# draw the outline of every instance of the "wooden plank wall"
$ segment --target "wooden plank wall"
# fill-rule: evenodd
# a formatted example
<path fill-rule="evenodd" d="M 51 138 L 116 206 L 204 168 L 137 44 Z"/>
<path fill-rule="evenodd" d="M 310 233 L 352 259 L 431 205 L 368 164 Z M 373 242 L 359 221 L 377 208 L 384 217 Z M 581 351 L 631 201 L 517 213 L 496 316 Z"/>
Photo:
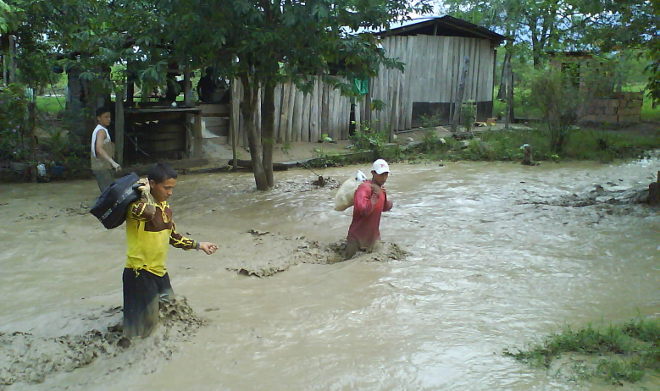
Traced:
<path fill-rule="evenodd" d="M 348 138 L 350 115 L 350 99 L 341 95 L 339 91 L 324 83 L 317 77 L 310 93 L 305 94 L 291 82 L 278 84 L 275 89 L 275 96 L 274 135 L 276 143 L 297 142 L 316 142 L 322 134 L 326 133 L 332 138 L 338 140 Z M 247 137 L 240 114 L 238 109 L 243 90 L 240 81 L 235 80 L 232 87 L 232 102 L 231 119 L 233 125 L 237 123 L 238 139 L 240 145 L 247 145 Z M 255 122 L 260 133 L 260 110 L 257 110 Z"/>
<path fill-rule="evenodd" d="M 476 38 L 419 35 L 415 36 L 392 36 L 383 40 L 383 45 L 389 57 L 397 58 L 406 64 L 404 72 L 382 67 L 378 76 L 371 81 L 371 100 L 379 99 L 387 104 L 382 111 L 372 113 L 372 123 L 380 130 L 402 130 L 411 128 L 413 102 L 426 102 L 449 103 L 453 102 L 457 94 L 459 78 L 464 57 L 469 56 L 470 60 L 464 100 L 481 101 L 492 101 L 494 55 L 490 41 Z"/>
<path fill-rule="evenodd" d="M 492 101 L 494 53 L 489 40 L 474 38 L 419 35 L 386 37 L 383 42 L 387 55 L 405 63 L 405 73 L 395 69 L 381 68 L 379 76 L 370 81 L 371 100 L 379 99 L 386 103 L 382 111 L 371 113 L 372 126 L 380 130 L 392 131 L 410 129 L 412 125 L 412 114 L 413 102 L 438 102 L 451 103 L 455 99 L 464 56 L 470 56 L 470 62 L 464 100 L 481 101 Z M 324 133 L 337 140 L 349 139 L 350 99 L 317 78 L 311 93 L 305 94 L 290 83 L 279 84 L 275 90 L 275 143 L 296 142 L 314 142 Z M 237 109 L 242 91 L 240 83 L 237 79 L 232 85 L 232 124 L 237 123 L 239 145 L 247 145 L 247 138 Z M 356 102 L 356 123 L 361 118 L 366 118 L 366 106 L 363 99 Z M 260 127 L 260 109 L 254 122 Z"/>

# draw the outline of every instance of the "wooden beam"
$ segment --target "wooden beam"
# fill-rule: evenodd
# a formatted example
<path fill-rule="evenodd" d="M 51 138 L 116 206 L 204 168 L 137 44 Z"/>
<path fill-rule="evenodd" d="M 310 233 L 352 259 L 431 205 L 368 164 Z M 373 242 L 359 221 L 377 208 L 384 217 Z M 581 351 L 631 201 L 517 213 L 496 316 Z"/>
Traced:
<path fill-rule="evenodd" d="M 125 84 L 122 88 L 121 92 L 117 93 L 115 99 L 115 111 L 114 115 L 115 121 L 114 125 L 115 129 L 115 142 L 116 148 L 115 152 L 117 161 L 117 163 L 123 166 L 124 164 L 124 148 L 125 122 L 123 102 L 124 96 L 124 92 L 126 88 Z"/>
<path fill-rule="evenodd" d="M 451 131 L 455 133 L 460 117 L 461 109 L 465 87 L 468 70 L 469 64 L 469 57 L 465 55 L 463 70 L 461 74 L 458 88 L 458 92 L 456 98 L 454 102 L 454 110 L 452 123 L 451 127 Z"/>
<path fill-rule="evenodd" d="M 202 156 L 202 139 L 203 141 L 202 132 L 202 116 L 201 111 L 193 114 L 193 126 L 192 130 L 193 140 L 193 152 L 192 157 L 198 158 Z"/>

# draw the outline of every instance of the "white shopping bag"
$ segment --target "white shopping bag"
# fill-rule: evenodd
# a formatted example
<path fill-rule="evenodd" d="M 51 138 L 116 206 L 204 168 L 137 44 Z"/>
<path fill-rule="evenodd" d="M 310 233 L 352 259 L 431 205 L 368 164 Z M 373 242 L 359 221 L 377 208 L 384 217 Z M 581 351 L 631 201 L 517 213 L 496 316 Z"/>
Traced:
<path fill-rule="evenodd" d="M 335 196 L 335 205 L 334 209 L 337 211 L 342 211 L 348 208 L 353 205 L 354 199 L 354 194 L 358 187 L 361 183 L 368 179 L 364 173 L 358 170 L 355 176 L 352 177 L 343 182 L 339 188 Z"/>

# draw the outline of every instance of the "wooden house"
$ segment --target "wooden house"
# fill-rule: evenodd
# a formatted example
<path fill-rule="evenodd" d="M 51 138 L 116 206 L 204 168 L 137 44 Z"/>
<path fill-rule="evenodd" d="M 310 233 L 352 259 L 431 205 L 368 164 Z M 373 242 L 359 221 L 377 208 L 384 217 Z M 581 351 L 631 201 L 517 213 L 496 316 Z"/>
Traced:
<path fill-rule="evenodd" d="M 317 141 L 323 133 L 337 140 L 348 139 L 351 131 L 351 122 L 361 123 L 368 122 L 373 129 L 395 132 L 421 126 L 423 117 L 427 117 L 438 124 L 449 123 L 458 91 L 460 76 L 467 58 L 468 64 L 463 101 L 475 102 L 477 119 L 483 121 L 492 115 L 496 49 L 503 41 L 505 37 L 487 29 L 450 16 L 428 18 L 379 33 L 387 56 L 398 59 L 405 64 L 404 72 L 383 67 L 378 76 L 369 81 L 369 92 L 362 98 L 354 102 L 318 79 L 311 93 L 305 94 L 290 83 L 277 85 L 275 93 L 275 142 Z M 240 83 L 233 83 L 232 90 L 231 126 L 235 126 L 239 143 L 246 145 L 238 108 L 242 92 Z M 371 110 L 371 102 L 378 100 L 384 103 L 382 110 Z"/>
<path fill-rule="evenodd" d="M 424 118 L 428 118 L 436 124 L 449 124 L 458 91 L 461 75 L 465 74 L 463 101 L 475 102 L 478 121 L 492 116 L 496 48 L 506 38 L 489 30 L 450 16 L 427 18 L 379 33 L 386 56 L 397 59 L 405 64 L 404 71 L 381 68 L 377 77 L 368 81 L 365 94 L 358 99 L 342 96 L 340 92 L 317 77 L 310 93 L 305 94 L 292 83 L 283 83 L 276 86 L 275 95 L 274 135 L 276 143 L 299 142 L 316 142 L 325 134 L 335 140 L 347 140 L 356 124 L 368 124 L 371 128 L 392 133 L 421 126 Z M 136 153 L 145 150 L 151 158 L 175 156 L 190 158 L 201 156 L 203 138 L 218 137 L 221 143 L 232 143 L 231 136 L 235 133 L 237 144 L 247 146 L 247 136 L 239 109 L 242 96 L 242 85 L 237 79 L 231 83 L 231 101 L 226 104 L 196 106 L 189 100 L 185 107 L 126 109 L 127 136 L 126 149 Z M 260 105 L 256 106 L 255 125 L 260 126 Z M 149 127 L 163 128 L 168 123 L 167 134 L 153 136 L 165 130 L 153 130 Z M 371 110 L 374 101 L 383 102 L 379 110 Z M 191 88 L 187 86 L 185 95 L 189 97 Z"/>
<path fill-rule="evenodd" d="M 420 126 L 424 117 L 435 123 L 449 124 L 458 92 L 461 75 L 467 61 L 463 102 L 473 102 L 476 106 L 477 120 L 483 121 L 492 116 L 496 58 L 496 50 L 506 37 L 489 30 L 450 16 L 442 16 L 406 25 L 381 33 L 383 45 L 389 57 L 397 58 L 406 64 L 404 72 L 383 68 L 371 84 L 371 100 L 378 99 L 386 103 L 384 110 L 371 113 L 371 121 L 378 123 L 380 128 L 396 131 Z"/>

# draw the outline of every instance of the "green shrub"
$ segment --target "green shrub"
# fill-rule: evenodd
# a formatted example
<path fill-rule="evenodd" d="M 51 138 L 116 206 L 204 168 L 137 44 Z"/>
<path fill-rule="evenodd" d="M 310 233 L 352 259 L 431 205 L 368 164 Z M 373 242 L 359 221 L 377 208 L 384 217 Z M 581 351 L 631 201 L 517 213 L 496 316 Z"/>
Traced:
<path fill-rule="evenodd" d="M 423 128 L 428 128 L 437 126 L 441 124 L 441 119 L 440 115 L 435 115 L 431 114 L 427 115 L 423 113 L 420 117 L 420 121 Z"/>
<path fill-rule="evenodd" d="M 554 153 L 561 153 L 569 138 L 571 125 L 575 123 L 577 116 L 576 108 L 578 107 L 579 99 L 578 91 L 569 80 L 566 80 L 564 75 L 559 70 L 551 69 L 540 72 L 533 76 L 531 84 L 532 88 L 532 93 L 531 100 L 532 104 L 540 109 L 547 130 L 551 148 Z"/>
<path fill-rule="evenodd" d="M 375 156 L 379 156 L 383 150 L 383 146 L 388 142 L 388 134 L 383 131 L 379 131 L 375 129 L 371 128 L 369 124 L 363 123 L 356 129 L 354 134 L 350 138 L 357 150 L 365 150 L 372 151 Z"/>
<path fill-rule="evenodd" d="M 0 89 L 0 160 L 27 161 L 30 157 L 29 145 L 26 139 L 29 125 L 27 117 L 28 105 L 28 100 L 25 91 L 25 87 L 20 84 L 10 84 L 8 87 Z"/>
<path fill-rule="evenodd" d="M 38 110 L 42 112 L 51 114 L 55 114 L 59 113 L 64 110 L 64 97 L 52 96 L 38 96 L 36 102 Z"/>
<path fill-rule="evenodd" d="M 472 128 L 476 119 L 476 105 L 473 101 L 468 101 L 462 104 L 460 116 L 461 120 L 461 124 L 462 124 L 466 131 L 471 131 Z"/>
<path fill-rule="evenodd" d="M 453 138 L 447 138 L 444 144 L 440 143 L 435 132 L 427 132 L 420 145 L 407 153 L 407 159 L 456 160 L 492 160 L 517 161 L 523 159 L 522 145 L 529 144 L 532 148 L 534 161 L 558 161 L 562 159 L 589 160 L 608 162 L 614 159 L 629 158 L 638 158 L 646 151 L 660 148 L 660 134 L 656 134 L 644 136 L 632 133 L 591 129 L 584 130 L 578 129 L 570 129 L 571 134 L 560 154 L 553 152 L 547 130 L 541 129 L 530 129 L 528 130 L 510 130 L 486 131 L 479 133 L 479 138 L 466 142 L 457 140 Z"/>

